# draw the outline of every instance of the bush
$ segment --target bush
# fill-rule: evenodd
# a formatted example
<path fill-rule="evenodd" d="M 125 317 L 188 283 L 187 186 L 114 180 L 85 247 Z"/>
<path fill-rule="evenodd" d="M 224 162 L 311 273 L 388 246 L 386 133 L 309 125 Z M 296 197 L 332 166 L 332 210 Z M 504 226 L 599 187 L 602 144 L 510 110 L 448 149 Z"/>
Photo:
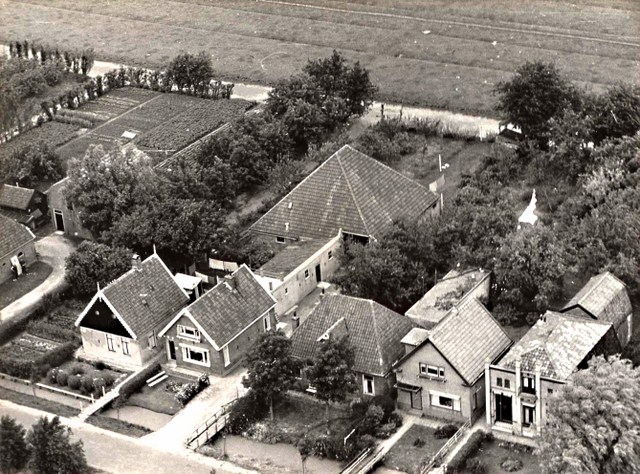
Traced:
<path fill-rule="evenodd" d="M 62 328 L 59 324 L 55 324 L 44 320 L 40 320 L 36 321 L 30 321 L 27 326 L 26 332 L 33 335 L 60 342 L 68 342 L 76 340 L 78 337 L 74 331 Z"/>
<path fill-rule="evenodd" d="M 56 374 L 56 383 L 61 386 L 66 386 L 68 382 L 69 375 L 66 371 L 59 369 Z"/>
<path fill-rule="evenodd" d="M 68 378 L 67 383 L 69 388 L 73 390 L 79 390 L 81 386 L 81 377 L 83 376 L 77 375 L 69 375 Z"/>
<path fill-rule="evenodd" d="M 371 404 L 368 408 L 363 421 L 358 429 L 359 433 L 373 435 L 381 424 L 384 417 L 384 412 L 382 408 L 377 405 Z"/>
<path fill-rule="evenodd" d="M 376 405 L 382 408 L 384 413 L 385 421 L 387 420 L 391 413 L 395 410 L 396 406 L 395 401 L 390 397 L 386 395 L 377 395 L 372 398 L 371 403 Z"/>
<path fill-rule="evenodd" d="M 111 387 L 114 383 L 115 382 L 115 378 L 112 374 L 108 373 L 104 373 L 101 377 L 107 387 Z"/>
<path fill-rule="evenodd" d="M 51 383 L 56 383 L 57 379 L 57 375 L 58 369 L 56 368 L 52 368 L 54 369 L 50 369 L 47 374 L 47 381 Z"/>
<path fill-rule="evenodd" d="M 426 444 L 424 440 L 422 438 L 418 437 L 419 438 L 416 438 L 413 444 L 414 447 L 418 447 L 418 448 L 422 447 Z"/>
<path fill-rule="evenodd" d="M 140 371 L 125 383 L 122 386 L 119 391 L 121 399 L 125 401 L 133 394 L 139 391 L 144 385 L 146 381 L 161 370 L 160 362 L 148 366 Z"/>
<path fill-rule="evenodd" d="M 264 398 L 257 395 L 252 389 L 247 394 L 236 401 L 231 409 L 227 426 L 231 434 L 241 435 L 244 432 L 255 422 L 264 418 L 268 411 L 268 406 Z"/>
<path fill-rule="evenodd" d="M 393 433 L 397 432 L 395 423 L 391 422 L 382 425 L 375 429 L 375 437 L 382 439 L 386 439 L 390 437 Z"/>
<path fill-rule="evenodd" d="M 199 393 L 198 384 L 194 383 L 187 383 L 183 384 L 175 395 L 176 400 L 181 403 L 182 406 L 184 406 Z"/>
<path fill-rule="evenodd" d="M 106 365 L 101 361 L 97 361 L 92 365 L 98 370 L 104 370 L 106 367 Z"/>
<path fill-rule="evenodd" d="M 502 459 L 500 464 L 501 468 L 508 472 L 515 472 L 521 470 L 523 467 L 523 463 L 519 458 L 506 457 Z"/>
<path fill-rule="evenodd" d="M 0 372 L 4 373 L 11 376 L 20 378 L 25 379 L 29 379 L 32 375 L 34 366 L 32 362 L 5 356 L 0 359 Z"/>
<path fill-rule="evenodd" d="M 81 378 L 81 391 L 87 394 L 93 392 L 94 388 L 94 383 L 93 378 L 89 375 L 82 375 Z"/>
<path fill-rule="evenodd" d="M 85 369 L 84 368 L 81 364 L 74 364 L 71 368 L 70 372 L 71 372 L 72 375 L 82 375 L 85 373 Z"/>
<path fill-rule="evenodd" d="M 449 439 L 457 432 L 459 428 L 455 425 L 451 424 L 447 424 L 436 429 L 433 435 L 438 439 Z"/>
<path fill-rule="evenodd" d="M 479 430 L 471 434 L 471 435 L 465 444 L 461 446 L 457 453 L 453 457 L 448 464 L 448 473 L 455 472 L 462 469 L 465 465 L 466 460 L 477 452 L 481 444 L 485 440 L 486 436 L 485 431 Z"/>
<path fill-rule="evenodd" d="M 77 343 L 68 342 L 59 346 L 56 348 L 46 353 L 34 362 L 34 370 L 41 372 L 43 367 L 47 366 L 51 367 L 51 366 L 55 367 L 59 366 L 68 361 L 73 357 L 75 351 L 79 344 Z"/>
<path fill-rule="evenodd" d="M 396 427 L 397 428 L 402 426 L 403 422 L 402 416 L 398 413 L 394 412 L 389 415 L 388 420 L 389 423 L 394 423 Z"/>
<path fill-rule="evenodd" d="M 93 380 L 93 383 L 94 395 L 97 399 L 103 395 L 103 388 L 106 392 L 107 385 L 103 377 L 98 377 Z"/>

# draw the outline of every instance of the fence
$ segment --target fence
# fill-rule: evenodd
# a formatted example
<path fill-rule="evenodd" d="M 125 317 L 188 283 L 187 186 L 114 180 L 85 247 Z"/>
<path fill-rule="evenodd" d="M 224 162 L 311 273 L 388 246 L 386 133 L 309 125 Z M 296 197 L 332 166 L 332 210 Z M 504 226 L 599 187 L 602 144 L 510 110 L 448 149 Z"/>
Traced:
<path fill-rule="evenodd" d="M 229 411 L 238 398 L 236 398 L 224 405 L 213 415 L 194 431 L 185 441 L 185 446 L 190 449 L 195 449 L 206 443 L 210 439 L 226 427 L 229 416 Z"/>
<path fill-rule="evenodd" d="M 364 460 L 372 453 L 372 448 L 366 448 L 357 456 L 342 470 L 340 474 L 350 474 L 357 471 L 359 465 L 364 462 Z"/>
<path fill-rule="evenodd" d="M 31 382 L 31 381 L 8 375 L 9 374 L 0 373 L 0 379 L 5 379 L 16 384 L 19 384 L 32 387 L 33 392 L 33 396 L 37 396 L 36 389 L 39 389 L 55 393 L 78 400 L 92 404 L 96 401 L 92 396 L 87 396 L 66 390 L 40 383 Z"/>
<path fill-rule="evenodd" d="M 431 459 L 428 463 L 419 470 L 419 474 L 425 474 L 429 472 L 439 461 L 442 461 L 451 449 L 456 443 L 465 433 L 471 426 L 471 422 L 467 421 L 466 423 L 462 425 L 458 431 L 453 435 Z"/>

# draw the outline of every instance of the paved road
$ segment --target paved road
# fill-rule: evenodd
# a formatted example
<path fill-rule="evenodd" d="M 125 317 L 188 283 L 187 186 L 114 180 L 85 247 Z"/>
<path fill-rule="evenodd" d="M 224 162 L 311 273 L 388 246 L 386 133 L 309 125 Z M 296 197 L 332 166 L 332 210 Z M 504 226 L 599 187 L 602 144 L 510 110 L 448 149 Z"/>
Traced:
<path fill-rule="evenodd" d="M 175 474 L 179 473 L 202 474 L 210 474 L 214 468 L 217 474 L 242 474 L 254 472 L 243 469 L 232 464 L 205 457 L 188 451 L 184 449 L 180 450 L 157 449 L 148 445 L 139 439 L 132 438 L 95 427 L 75 419 L 61 418 L 62 422 L 73 430 L 73 437 L 83 441 L 86 456 L 90 465 L 107 472 L 121 474 Z M 9 415 L 28 428 L 40 417 L 48 414 L 44 412 L 12 403 L 0 399 L 0 415 Z"/>
<path fill-rule="evenodd" d="M 45 294 L 55 291 L 63 284 L 64 278 L 65 259 L 76 247 L 70 240 L 59 234 L 54 233 L 36 242 L 35 247 L 42 261 L 48 264 L 54 269 L 46 280 L 33 290 L 12 303 L 0 311 L 0 321 L 4 322 L 9 319 L 29 311 Z"/>

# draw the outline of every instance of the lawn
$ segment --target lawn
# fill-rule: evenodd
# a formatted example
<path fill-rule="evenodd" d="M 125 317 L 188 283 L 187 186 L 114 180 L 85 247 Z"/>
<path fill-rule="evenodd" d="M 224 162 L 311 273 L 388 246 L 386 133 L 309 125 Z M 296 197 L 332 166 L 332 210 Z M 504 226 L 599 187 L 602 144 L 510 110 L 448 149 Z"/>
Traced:
<path fill-rule="evenodd" d="M 436 454 L 447 441 L 447 439 L 437 439 L 434 435 L 435 430 L 429 427 L 415 424 L 406 432 L 387 454 L 384 459 L 384 466 L 390 468 L 411 474 L 419 472 L 420 466 L 430 460 L 432 456 Z"/>
<path fill-rule="evenodd" d="M 6 400 L 14 403 L 33 408 L 64 417 L 72 417 L 77 416 L 80 412 L 80 410 L 50 400 L 19 392 L 0 387 L 0 399 Z"/>
<path fill-rule="evenodd" d="M 508 457 L 520 459 L 523 464 L 523 468 L 517 471 L 518 474 L 539 474 L 542 472 L 539 458 L 533 454 L 531 448 L 525 446 L 512 444 L 493 439 L 493 441 L 483 441 L 478 450 L 474 456 L 478 456 L 486 467 L 486 472 L 500 474 L 508 472 L 501 468 L 500 464 Z M 463 470 L 458 474 L 474 474 L 469 471 Z"/>
<path fill-rule="evenodd" d="M 427 2 L 404 0 L 389 2 L 385 0 L 325 2 L 318 0 L 300 0 L 296 3 L 237 0 L 173 0 L 159 8 L 150 0 L 118 2 L 79 0 L 35 0 L 29 4 L 0 0 L 0 8 L 9 20 L 0 25 L 0 39 L 31 38 L 64 48 L 93 47 L 99 58 L 129 64 L 155 66 L 164 65 L 178 53 L 205 51 L 211 55 L 215 71 L 222 77 L 271 84 L 298 71 L 307 59 L 329 56 L 334 48 L 370 69 L 374 82 L 380 86 L 379 99 L 487 115 L 494 115 L 492 89 L 498 81 L 508 79 L 517 66 L 530 58 L 556 62 L 570 77 L 596 91 L 618 81 L 637 81 L 638 33 L 637 27 L 640 8 L 635 0 L 620 0 L 614 4 L 601 0 L 577 7 L 568 0 L 553 2 L 533 0 L 524 5 L 503 0 L 483 0 L 479 2 L 431 0 Z"/>
<path fill-rule="evenodd" d="M 171 375 L 166 380 L 152 387 L 145 384 L 140 392 L 131 395 L 127 401 L 127 404 L 144 408 L 159 413 L 173 415 L 182 409 L 182 405 L 177 401 L 173 392 L 167 390 L 166 388 L 169 383 L 187 383 L 192 382 L 192 380 Z"/>
<path fill-rule="evenodd" d="M 294 396 L 287 396 L 274 406 L 274 424 L 277 425 L 278 431 L 282 433 L 284 438 L 288 438 L 295 440 L 307 434 L 315 433 L 318 434 L 327 429 L 326 418 L 326 409 L 324 403 L 309 397 L 302 398 Z M 351 423 L 347 410 L 332 405 L 329 410 L 330 427 L 332 431 L 337 432 L 347 429 Z"/>
<path fill-rule="evenodd" d="M 53 270 L 51 266 L 41 261 L 37 261 L 29 266 L 26 273 L 15 281 L 11 279 L 0 285 L 0 309 L 4 308 L 21 297 L 37 287 L 50 275 Z"/>
<path fill-rule="evenodd" d="M 87 422 L 98 427 L 112 431 L 132 437 L 139 438 L 153 431 L 143 426 L 137 425 L 98 414 L 94 414 L 87 419 Z"/>

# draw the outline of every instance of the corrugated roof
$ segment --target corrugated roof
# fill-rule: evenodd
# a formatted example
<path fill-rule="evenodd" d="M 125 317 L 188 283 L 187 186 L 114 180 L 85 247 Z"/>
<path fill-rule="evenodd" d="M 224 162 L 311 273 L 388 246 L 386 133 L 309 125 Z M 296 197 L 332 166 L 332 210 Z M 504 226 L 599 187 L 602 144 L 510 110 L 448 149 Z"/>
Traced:
<path fill-rule="evenodd" d="M 200 325 L 220 349 L 258 319 L 262 315 L 275 306 L 275 302 L 268 292 L 263 288 L 249 269 L 244 264 L 231 275 L 190 305 L 186 310 Z"/>
<path fill-rule="evenodd" d="M 109 302 L 115 309 L 137 337 L 144 337 L 160 324 L 167 321 L 179 311 L 188 301 L 188 297 L 175 281 L 168 269 L 157 255 L 153 254 L 142 262 L 139 269 L 132 269 L 104 288 L 102 292 Z"/>
<path fill-rule="evenodd" d="M 304 360 L 313 357 L 321 343 L 317 339 L 342 319 L 341 328 L 345 328 L 355 355 L 354 370 L 358 372 L 383 376 L 389 372 L 393 363 L 404 355 L 404 349 L 401 340 L 414 326 L 409 319 L 384 307 L 373 301 L 341 295 L 326 295 L 299 328 L 294 331 L 292 337 L 292 354 Z"/>
<path fill-rule="evenodd" d="M 453 270 L 446 274 L 444 278 L 437 283 L 417 302 L 404 314 L 410 317 L 417 323 L 429 328 L 434 326 L 446 316 L 452 306 L 464 300 L 470 289 L 474 287 L 481 282 L 490 277 L 490 272 L 475 269 L 462 271 Z"/>
<path fill-rule="evenodd" d="M 393 221 L 401 218 L 418 219 L 438 200 L 438 196 L 414 181 L 346 144 L 315 170 L 269 211 L 250 227 L 252 231 L 296 238 L 329 238 L 335 236 L 341 228 L 346 233 L 367 236 L 380 235 Z"/>
<path fill-rule="evenodd" d="M 599 320 L 610 322 L 617 324 L 625 320 L 628 315 L 632 313 L 632 306 L 624 283 L 609 272 L 605 272 L 591 278 L 587 283 L 563 308 L 562 312 L 571 312 L 578 307 L 582 308 Z"/>
<path fill-rule="evenodd" d="M 0 257 L 3 257 L 13 252 L 20 247 L 31 241 L 35 240 L 35 237 L 28 228 L 12 219 L 0 214 Z"/>
<path fill-rule="evenodd" d="M 311 257 L 332 239 L 314 240 L 300 241 L 289 244 L 271 259 L 256 271 L 257 274 L 267 277 L 282 279 Z"/>
<path fill-rule="evenodd" d="M 26 211 L 29 207 L 29 205 L 35 191 L 34 189 L 20 187 L 4 184 L 0 189 L 0 206 Z"/>
<path fill-rule="evenodd" d="M 516 343 L 497 365 L 514 370 L 517 359 L 521 361 L 521 370 L 532 373 L 539 367 L 542 376 L 548 377 L 559 380 L 566 380 L 611 328 L 612 323 L 577 317 L 548 310 L 543 317 Z"/>
<path fill-rule="evenodd" d="M 452 309 L 448 314 L 430 333 L 429 340 L 442 354 L 465 380 L 468 384 L 473 384 L 484 371 L 484 366 L 487 359 L 493 361 L 508 349 L 512 342 L 510 338 L 481 302 L 474 298 L 470 298 Z"/>

